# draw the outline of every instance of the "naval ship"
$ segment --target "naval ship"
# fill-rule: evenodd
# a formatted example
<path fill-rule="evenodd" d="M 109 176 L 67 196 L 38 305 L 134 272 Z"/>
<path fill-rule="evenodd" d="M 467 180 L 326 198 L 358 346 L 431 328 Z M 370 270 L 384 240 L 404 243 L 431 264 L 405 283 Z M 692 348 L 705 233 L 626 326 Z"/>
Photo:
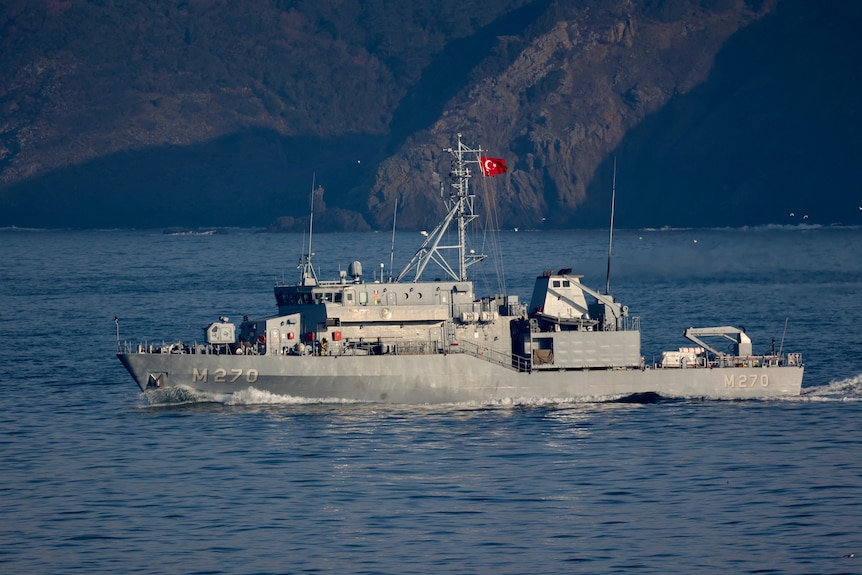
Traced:
<path fill-rule="evenodd" d="M 660 362 L 646 363 L 640 351 L 640 320 L 610 294 L 589 288 L 568 268 L 538 272 L 529 305 L 512 295 L 478 296 L 466 272 L 486 257 L 467 249 L 468 226 L 477 218 L 469 182 L 473 176 L 492 177 L 506 172 L 505 161 L 464 145 L 459 133 L 456 147 L 442 150 L 452 155 L 451 184 L 447 198 L 449 211 L 397 276 L 368 280 L 356 260 L 334 280 L 320 280 L 312 263 L 312 223 L 309 228 L 309 248 L 301 263 L 298 283 L 273 287 L 278 313 L 268 317 L 244 318 L 238 326 L 222 316 L 205 328 L 200 342 L 153 345 L 117 341 L 119 358 L 143 392 L 164 388 L 180 388 L 218 396 L 252 388 L 274 394 L 314 400 L 427 404 L 474 402 L 605 400 L 644 395 L 667 397 L 741 399 L 800 395 L 804 369 L 801 354 L 770 350 L 769 354 L 753 355 L 752 342 L 742 329 L 730 326 L 685 329 L 684 335 L 693 344 L 662 353 Z M 709 343 L 708 338 L 724 339 L 724 351 Z M 423 280 L 429 264 L 439 278 Z"/>

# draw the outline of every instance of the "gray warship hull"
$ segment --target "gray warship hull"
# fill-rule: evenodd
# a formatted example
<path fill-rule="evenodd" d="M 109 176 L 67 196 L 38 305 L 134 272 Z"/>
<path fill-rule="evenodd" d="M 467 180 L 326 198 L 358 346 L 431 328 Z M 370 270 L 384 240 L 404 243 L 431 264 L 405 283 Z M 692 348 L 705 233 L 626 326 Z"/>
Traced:
<path fill-rule="evenodd" d="M 312 225 L 298 283 L 274 286 L 278 314 L 253 320 L 245 317 L 238 327 L 223 316 L 204 330 L 204 344 L 122 345 L 117 336 L 118 357 L 142 389 L 185 388 L 212 394 L 228 394 L 250 388 L 281 395 L 312 399 L 405 403 L 457 403 L 529 398 L 546 400 L 599 399 L 649 393 L 665 396 L 741 399 L 799 395 L 803 376 L 801 353 L 753 354 L 751 341 L 742 329 L 730 326 L 686 329 L 684 336 L 697 345 L 663 353 L 661 362 L 648 367 L 640 351 L 640 320 L 609 293 L 609 272 L 603 294 L 588 287 L 568 268 L 544 271 L 537 277 L 528 307 L 502 287 L 497 295 L 477 297 L 466 270 L 486 257 L 468 247 L 467 225 L 476 219 L 469 184 L 475 165 L 486 178 L 506 172 L 505 160 L 483 156 L 483 150 L 465 147 L 459 134 L 457 147 L 444 150 L 453 156 L 448 212 L 397 277 L 380 275 L 370 281 L 363 277 L 360 261 L 353 261 L 337 280 L 320 281 L 312 264 Z M 725 352 L 701 340 L 708 336 L 732 341 L 732 350 Z M 430 281 L 420 279 L 429 264 L 444 276 Z M 451 244 L 449 228 L 456 228 L 458 242 Z M 444 254 L 458 254 L 454 266 Z"/>
<path fill-rule="evenodd" d="M 691 368 L 600 369 L 522 372 L 463 353 L 430 355 L 332 356 L 280 357 L 180 354 L 132 354 L 118 354 L 142 390 L 164 387 L 183 387 L 207 394 L 230 394 L 250 387 L 279 395 L 330 401 L 338 400 L 416 404 L 507 401 L 527 398 L 554 401 L 585 399 L 606 400 L 637 394 L 654 393 L 664 397 L 727 399 L 749 399 L 800 395 L 804 368 L 792 366 Z"/>

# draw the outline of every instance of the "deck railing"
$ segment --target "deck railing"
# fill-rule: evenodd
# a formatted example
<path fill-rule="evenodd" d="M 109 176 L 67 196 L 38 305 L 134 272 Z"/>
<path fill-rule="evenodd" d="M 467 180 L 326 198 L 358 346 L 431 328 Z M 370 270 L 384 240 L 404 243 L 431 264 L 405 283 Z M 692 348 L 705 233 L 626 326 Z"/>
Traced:
<path fill-rule="evenodd" d="M 532 366 L 530 360 L 509 352 L 504 352 L 484 346 L 468 341 L 458 341 L 449 345 L 450 353 L 464 353 L 495 364 L 518 371 L 531 371 Z"/>

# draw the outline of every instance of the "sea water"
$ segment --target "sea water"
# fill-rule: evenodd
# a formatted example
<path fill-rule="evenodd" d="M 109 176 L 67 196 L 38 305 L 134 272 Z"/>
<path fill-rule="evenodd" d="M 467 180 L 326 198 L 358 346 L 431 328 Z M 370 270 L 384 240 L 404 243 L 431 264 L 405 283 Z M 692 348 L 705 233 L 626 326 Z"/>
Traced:
<path fill-rule="evenodd" d="M 167 235 L 160 232 L 0 230 L 0 573 L 496 573 L 862 573 L 862 228 L 797 227 L 717 230 L 632 230 L 615 232 L 609 289 L 641 319 L 644 356 L 649 363 L 663 351 L 690 344 L 681 335 L 685 327 L 744 326 L 759 353 L 775 348 L 803 354 L 806 370 L 801 398 L 746 401 L 660 400 L 654 403 L 557 403 L 548 398 L 439 406 L 327 403 L 277 396 L 251 389 L 227 398 L 145 397 L 116 359 L 117 338 L 153 342 L 202 339 L 202 328 L 223 314 L 235 321 L 275 313 L 272 285 L 298 278 L 297 261 L 308 249 L 308 237 L 238 230 L 208 235 Z M 504 256 L 470 269 L 480 293 L 511 293 L 528 302 L 534 278 L 546 269 L 573 268 L 585 284 L 604 291 L 607 261 L 607 232 L 506 231 L 497 243 L 478 238 L 470 247 Z M 315 234 L 312 248 L 320 279 L 333 279 L 354 260 L 362 261 L 367 281 L 397 275 L 423 237 L 405 231 L 392 244 L 390 234 Z"/>

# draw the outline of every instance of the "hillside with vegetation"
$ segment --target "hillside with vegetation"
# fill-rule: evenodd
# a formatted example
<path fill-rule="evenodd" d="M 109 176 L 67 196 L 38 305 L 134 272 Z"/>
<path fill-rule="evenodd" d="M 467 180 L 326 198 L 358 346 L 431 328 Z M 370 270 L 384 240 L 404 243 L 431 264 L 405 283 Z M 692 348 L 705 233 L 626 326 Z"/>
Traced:
<path fill-rule="evenodd" d="M 799 0 L 554 1 L 532 0 L 408 2 L 340 0 L 208 0 L 129 2 L 106 0 L 8 0 L 0 8 L 0 227 L 145 227 L 252 226 L 297 229 L 305 225 L 312 186 L 317 189 L 315 222 L 324 230 L 388 227 L 397 201 L 400 226 L 427 228 L 445 209 L 438 190 L 449 166 L 442 152 L 457 134 L 507 160 L 510 172 L 491 181 L 474 181 L 481 199 L 494 205 L 500 226 L 604 226 L 611 157 L 616 156 L 629 197 L 621 213 L 624 225 L 750 225 L 779 222 L 788 205 L 819 201 L 821 221 L 841 221 L 841 195 L 811 188 L 837 189 L 827 178 L 843 178 L 835 164 L 859 150 L 850 134 L 859 121 L 852 98 L 860 76 L 852 30 L 860 23 L 860 10 L 851 2 L 836 2 L 827 9 Z M 792 204 L 775 200 L 791 194 Z"/>

